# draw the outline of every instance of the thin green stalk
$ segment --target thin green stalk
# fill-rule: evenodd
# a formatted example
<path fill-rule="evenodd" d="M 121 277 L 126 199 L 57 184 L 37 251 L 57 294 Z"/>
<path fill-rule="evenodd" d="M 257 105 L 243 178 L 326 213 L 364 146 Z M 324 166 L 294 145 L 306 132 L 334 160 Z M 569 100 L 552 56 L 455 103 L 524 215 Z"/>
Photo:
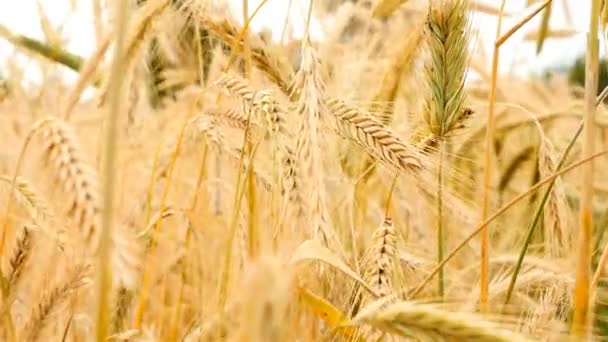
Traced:
<path fill-rule="evenodd" d="M 105 143 L 104 164 L 103 202 L 101 220 L 102 225 L 99 249 L 99 276 L 97 324 L 97 341 L 106 341 L 109 335 L 110 325 L 110 296 L 112 285 L 111 251 L 112 247 L 112 222 L 114 218 L 114 203 L 116 159 L 118 140 L 118 116 L 121 110 L 121 88 L 126 66 L 123 62 L 125 39 L 129 16 L 127 1 L 119 1 L 117 5 L 116 32 L 116 40 L 115 53 L 110 76 L 108 96 L 109 100 L 109 108 Z"/>
<path fill-rule="evenodd" d="M 78 72 L 84 63 L 84 59 L 80 56 L 64 50 L 59 47 L 47 44 L 38 40 L 26 36 L 14 34 L 6 27 L 0 24 L 0 36 L 16 46 L 36 53 L 50 60 L 58 63 Z"/>
<path fill-rule="evenodd" d="M 479 234 L 492 222 L 511 208 L 517 203 L 528 196 L 534 193 L 541 187 L 553 181 L 558 177 L 598 157 L 608 155 L 608 150 L 603 150 L 605 151 L 598 152 L 589 157 L 585 158 L 573 163 L 566 167 L 541 180 L 527 190 L 521 193 L 508 202 L 478 225 L 476 229 L 469 233 L 465 239 L 447 254 L 443 261 L 432 270 L 419 285 L 407 293 L 407 298 L 414 298 L 429 283 L 438 272 L 438 270 L 448 262 L 474 238 Z"/>
<path fill-rule="evenodd" d="M 443 260 L 444 255 L 445 241 L 443 219 L 443 202 L 442 193 L 443 181 L 442 177 L 445 152 L 445 141 L 440 141 L 438 173 L 437 208 L 437 252 L 438 264 L 440 264 Z M 444 290 L 445 286 L 444 277 L 444 269 L 443 266 L 439 269 L 438 278 L 438 287 L 439 295 L 442 300 L 444 299 Z"/>
<path fill-rule="evenodd" d="M 513 290 L 523 262 L 533 235 L 542 215 L 545 203 L 548 199 L 555 181 L 551 181 L 548 185 L 535 213 L 532 221 L 528 227 L 527 232 L 526 239 L 525 239 L 512 275 L 506 295 L 504 304 L 508 305 L 511 299 Z M 555 171 L 559 171 L 562 167 L 567 159 L 570 152 L 583 130 L 584 125 L 584 121 L 582 121 L 577 129 L 577 130 L 564 151 L 561 156 Z M 608 94 L 608 88 L 606 86 L 596 100 L 596 106 L 602 103 Z"/>

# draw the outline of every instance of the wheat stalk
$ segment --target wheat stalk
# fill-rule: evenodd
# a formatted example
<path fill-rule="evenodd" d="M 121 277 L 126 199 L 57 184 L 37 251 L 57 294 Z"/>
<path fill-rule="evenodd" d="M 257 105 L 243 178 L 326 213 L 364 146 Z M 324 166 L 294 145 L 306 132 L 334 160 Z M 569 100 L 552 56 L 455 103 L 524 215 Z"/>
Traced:
<path fill-rule="evenodd" d="M 286 112 L 280 105 L 275 98 L 273 93 L 267 90 L 255 91 L 248 81 L 237 75 L 232 73 L 225 73 L 215 82 L 216 86 L 223 88 L 229 93 L 240 98 L 245 112 L 252 111 L 253 116 L 258 122 L 263 123 L 265 135 L 269 135 L 272 143 L 273 153 L 273 159 L 275 166 L 279 168 L 278 174 L 283 177 L 277 180 L 281 187 L 282 194 L 284 198 L 292 202 L 298 202 L 291 195 L 296 194 L 297 182 L 295 163 L 295 159 L 293 150 L 290 146 L 292 137 L 286 126 L 285 120 Z"/>

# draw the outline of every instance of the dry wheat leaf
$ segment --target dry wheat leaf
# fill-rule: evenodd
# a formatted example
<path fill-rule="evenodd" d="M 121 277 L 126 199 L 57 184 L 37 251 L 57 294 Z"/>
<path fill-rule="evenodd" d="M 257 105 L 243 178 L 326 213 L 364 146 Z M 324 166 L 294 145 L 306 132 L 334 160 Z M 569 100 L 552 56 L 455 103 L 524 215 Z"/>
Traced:
<path fill-rule="evenodd" d="M 307 240 L 300 245 L 295 251 L 292 256 L 291 263 L 295 264 L 307 260 L 314 260 L 321 261 L 336 268 L 359 283 L 374 296 L 377 297 L 376 292 L 354 271 L 339 257 L 331 251 L 320 244 L 320 242 L 316 240 Z"/>
<path fill-rule="evenodd" d="M 300 287 L 298 292 L 304 303 L 318 316 L 327 323 L 332 329 L 343 323 L 347 321 L 347 317 L 337 308 L 332 304 L 323 298 L 313 293 L 309 290 L 305 288 Z"/>

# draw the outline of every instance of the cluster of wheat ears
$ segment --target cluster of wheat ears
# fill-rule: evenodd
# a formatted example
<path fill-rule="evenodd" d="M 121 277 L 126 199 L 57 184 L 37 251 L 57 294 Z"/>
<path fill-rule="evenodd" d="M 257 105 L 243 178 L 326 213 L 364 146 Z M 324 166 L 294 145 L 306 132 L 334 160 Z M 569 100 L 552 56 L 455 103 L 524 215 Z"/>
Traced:
<path fill-rule="evenodd" d="M 498 75 L 500 49 L 518 29 L 530 31 L 539 22 L 538 42 L 553 38 L 548 25 L 552 1 L 529 1 L 522 13 L 504 13 L 504 6 L 495 8 L 467 0 L 397 1 L 312 1 L 302 16 L 324 23 L 324 39 L 269 39 L 268 34 L 250 32 L 249 24 L 261 7 L 251 8 L 243 0 L 243 26 L 221 4 L 202 0 L 94 1 L 96 51 L 85 59 L 61 49 L 61 35 L 39 11 L 47 42 L 37 41 L 0 26 L 0 35 L 31 56 L 31 65 L 42 71 L 42 84 L 31 84 L 10 60 L 0 96 L 0 341 L 364 341 L 522 341 L 601 340 L 608 335 L 608 285 L 601 276 L 607 259 L 608 183 L 605 178 L 608 118 L 602 95 L 597 96 L 598 27 L 608 21 L 599 1 L 592 1 L 585 90 L 575 87 L 558 75 L 548 79 L 517 79 Z M 479 12 L 499 18 L 492 65 L 486 65 L 470 17 Z M 65 82 L 65 65 L 79 72 L 76 82 Z"/>

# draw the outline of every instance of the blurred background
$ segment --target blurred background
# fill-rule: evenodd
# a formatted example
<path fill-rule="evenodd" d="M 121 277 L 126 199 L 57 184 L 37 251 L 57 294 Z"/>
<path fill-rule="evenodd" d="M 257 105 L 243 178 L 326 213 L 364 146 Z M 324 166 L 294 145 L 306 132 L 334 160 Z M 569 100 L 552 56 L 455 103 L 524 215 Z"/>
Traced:
<path fill-rule="evenodd" d="M 527 77 L 531 75 L 541 75 L 548 70 L 565 70 L 571 67 L 584 50 L 589 6 L 589 1 L 569 0 L 555 0 L 553 6 L 549 24 L 550 32 L 541 52 L 537 54 L 535 33 L 537 35 L 541 22 L 541 16 L 538 16 L 511 38 L 501 51 L 501 72 L 521 77 Z M 42 40 L 55 39 L 67 50 L 82 56 L 90 55 L 95 46 L 94 13 L 93 0 L 20 0 L 18 1 L 0 1 L 0 24 L 9 28 L 15 33 Z M 303 36 L 305 18 L 309 0 L 268 0 L 251 24 L 254 31 L 270 31 L 275 42 Z M 472 28 L 477 35 L 472 47 L 489 68 L 491 57 L 491 48 L 496 32 L 497 16 L 491 13 L 500 7 L 500 0 L 473 0 L 470 5 L 480 8 L 473 14 Z M 0 66 L 4 70 L 9 69 L 7 64 L 12 63 L 26 68 L 26 79 L 36 82 L 41 79 L 38 63 L 29 63 L 29 58 L 20 53 L 16 48 L 4 40 L 0 40 Z M 529 11 L 531 0 L 506 0 L 503 32 L 510 27 Z M 332 27 L 332 18 L 328 17 L 321 22 L 314 17 L 311 26 L 311 35 L 316 39 L 323 39 L 324 33 Z M 210 0 L 216 3 L 224 3 L 242 24 L 242 0 L 230 0 L 224 1 Z M 408 0 L 403 4 L 424 6 L 429 0 Z M 249 0 L 249 12 L 253 11 L 262 0 Z M 76 77 L 75 73 L 67 72 L 65 78 L 72 79 Z M 49 32 L 59 33 L 57 37 L 48 37 Z M 601 42 L 603 56 L 605 43 Z"/>

